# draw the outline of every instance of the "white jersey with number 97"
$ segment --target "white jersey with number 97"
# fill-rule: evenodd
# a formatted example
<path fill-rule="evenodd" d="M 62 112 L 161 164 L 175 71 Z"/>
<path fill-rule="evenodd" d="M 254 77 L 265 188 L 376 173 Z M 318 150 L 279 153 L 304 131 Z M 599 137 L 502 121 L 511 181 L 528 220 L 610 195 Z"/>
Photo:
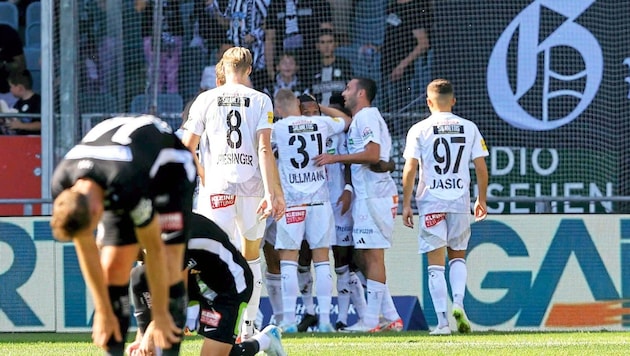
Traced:
<path fill-rule="evenodd" d="M 484 141 L 476 125 L 470 121 L 448 112 L 438 112 L 417 123 L 410 128 L 407 134 L 406 144 L 403 156 L 407 159 L 414 158 L 419 160 L 420 177 L 416 194 L 416 199 L 420 202 L 418 208 L 420 213 L 452 212 L 461 213 L 470 212 L 470 179 L 469 162 L 475 158 L 488 156 L 488 152 Z"/>

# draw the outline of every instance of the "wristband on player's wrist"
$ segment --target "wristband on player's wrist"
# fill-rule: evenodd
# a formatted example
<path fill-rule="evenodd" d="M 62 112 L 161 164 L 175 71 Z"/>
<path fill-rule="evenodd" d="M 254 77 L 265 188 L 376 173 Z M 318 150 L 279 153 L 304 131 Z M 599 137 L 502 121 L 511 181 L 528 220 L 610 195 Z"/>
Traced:
<path fill-rule="evenodd" d="M 353 193 L 353 186 L 349 184 L 345 184 L 344 190 Z"/>

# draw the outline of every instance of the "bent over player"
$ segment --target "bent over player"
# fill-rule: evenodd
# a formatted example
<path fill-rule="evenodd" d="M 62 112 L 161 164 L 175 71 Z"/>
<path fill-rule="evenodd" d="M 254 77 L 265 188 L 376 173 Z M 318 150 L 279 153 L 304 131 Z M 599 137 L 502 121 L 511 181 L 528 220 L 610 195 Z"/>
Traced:
<path fill-rule="evenodd" d="M 204 339 L 201 350 L 201 356 L 234 355 L 232 356 L 252 356 L 263 350 L 268 355 L 286 355 L 282 347 L 280 330 L 272 325 L 242 343 L 234 344 L 242 315 L 251 296 L 253 285 L 252 273 L 245 259 L 230 241 L 226 233 L 210 220 L 198 214 L 193 214 L 191 221 L 191 237 L 187 245 L 185 264 L 185 272 L 188 277 L 188 298 L 199 302 L 199 311 L 194 320 L 197 325 L 190 325 L 191 330 L 197 331 Z M 140 264 L 133 269 L 131 278 L 135 315 L 138 322 L 139 332 L 136 342 L 129 347 L 130 356 L 154 351 L 151 332 L 151 299 L 147 284 L 144 265 Z"/>
<path fill-rule="evenodd" d="M 192 155 L 164 122 L 153 116 L 117 117 L 102 122 L 87 133 L 80 143 L 70 150 L 56 168 L 52 179 L 53 211 L 50 224 L 56 240 L 74 242 L 82 273 L 94 301 L 95 310 L 92 333 L 93 343 L 106 350 L 107 355 L 123 355 L 125 338 L 129 323 L 129 283 L 130 271 L 139 251 L 139 243 L 146 251 L 147 278 L 153 295 L 153 317 L 156 345 L 164 349 L 164 355 L 178 355 L 183 325 L 185 321 L 186 293 L 181 271 L 192 203 L 193 183 L 196 173 Z"/>

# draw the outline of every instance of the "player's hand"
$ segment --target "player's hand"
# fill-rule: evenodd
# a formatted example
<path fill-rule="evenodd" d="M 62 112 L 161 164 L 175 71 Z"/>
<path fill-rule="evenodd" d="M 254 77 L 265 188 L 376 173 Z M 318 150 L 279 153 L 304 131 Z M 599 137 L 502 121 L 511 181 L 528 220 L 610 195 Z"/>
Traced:
<path fill-rule="evenodd" d="M 102 349 L 107 350 L 107 344 L 112 336 L 118 343 L 123 341 L 121 332 L 119 326 L 118 320 L 113 312 L 100 312 L 96 311 L 94 315 L 92 331 L 92 339 L 94 344 Z"/>
<path fill-rule="evenodd" d="M 260 221 L 265 220 L 270 216 L 276 221 L 280 220 L 284 216 L 286 208 L 286 204 L 283 195 L 266 195 L 261 201 L 257 209 L 257 214 L 261 214 Z"/>
<path fill-rule="evenodd" d="M 414 222 L 413 219 L 414 217 L 412 209 L 408 206 L 403 206 L 402 217 L 404 226 L 411 228 L 415 227 L 414 226 Z"/>
<path fill-rule="evenodd" d="M 317 166 L 322 166 L 328 164 L 336 163 L 336 155 L 333 155 L 325 153 L 321 154 L 314 157 L 314 160 Z"/>
<path fill-rule="evenodd" d="M 151 334 L 152 334 L 155 345 L 163 349 L 170 349 L 173 343 L 181 342 L 183 332 L 174 322 L 170 314 L 160 315 L 154 315 L 154 318 L 152 322 L 154 330 Z"/>
<path fill-rule="evenodd" d="M 341 209 L 341 215 L 345 215 L 350 209 L 352 198 L 352 192 L 344 189 L 341 195 L 337 201 L 337 205 L 341 204 L 342 208 Z"/>
<path fill-rule="evenodd" d="M 474 206 L 474 212 L 475 220 L 476 222 L 484 220 L 487 216 L 487 207 L 486 202 L 484 199 L 483 201 L 478 198 L 477 199 Z"/>
<path fill-rule="evenodd" d="M 393 172 L 395 169 L 395 163 L 393 159 L 391 157 L 389 161 L 379 160 L 379 162 L 370 165 L 369 167 L 371 171 L 379 173 L 389 172 Z"/>

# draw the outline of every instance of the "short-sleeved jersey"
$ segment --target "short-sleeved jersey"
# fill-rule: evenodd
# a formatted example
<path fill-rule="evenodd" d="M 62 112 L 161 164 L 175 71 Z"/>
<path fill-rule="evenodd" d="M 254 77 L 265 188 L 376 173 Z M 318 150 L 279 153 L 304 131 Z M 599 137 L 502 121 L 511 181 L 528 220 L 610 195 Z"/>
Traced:
<path fill-rule="evenodd" d="M 118 117 L 106 120 L 97 125 L 88 132 L 79 144 L 73 147 L 55 169 L 52 180 L 52 194 L 54 198 L 64 190 L 71 187 L 79 178 L 88 178 L 93 180 L 105 190 L 104 209 L 118 214 L 129 214 L 135 226 L 144 226 L 150 222 L 156 210 L 160 212 L 160 206 L 172 205 L 167 200 L 175 198 L 169 192 L 192 192 L 192 186 L 196 175 L 196 171 L 192 154 L 172 132 L 166 123 L 152 116 L 141 116 L 137 117 Z"/>
<path fill-rule="evenodd" d="M 227 84 L 198 95 L 190 109 L 188 119 L 184 125 L 184 129 L 190 131 L 194 134 L 200 136 L 200 159 L 205 171 L 205 177 L 204 188 L 210 193 L 231 194 L 245 196 L 263 196 L 263 186 L 261 172 L 259 166 L 257 132 L 264 129 L 271 129 L 273 124 L 273 110 L 271 99 L 265 94 L 240 84 Z"/>
<path fill-rule="evenodd" d="M 390 134 L 385 122 L 377 108 L 371 107 L 366 107 L 355 114 L 348 131 L 348 153 L 351 154 L 364 151 L 367 144 L 373 142 L 380 145 L 380 160 L 389 161 L 392 147 Z M 397 188 L 389 172 L 378 173 L 371 171 L 368 164 L 351 164 L 352 181 L 356 198 L 360 199 L 384 197 L 390 197 L 397 194 Z"/>
<path fill-rule="evenodd" d="M 330 201 L 327 184 L 326 166 L 317 166 L 313 159 L 317 155 L 324 153 L 325 146 L 330 136 L 341 133 L 345 128 L 345 123 L 342 119 L 322 116 L 290 116 L 274 123 L 273 137 L 278 151 L 278 168 L 287 206 L 291 206 Z"/>
<path fill-rule="evenodd" d="M 476 124 L 449 112 L 432 113 L 428 118 L 413 125 L 408 131 L 405 149 L 403 155 L 405 159 L 419 159 L 419 181 L 415 198 L 419 201 L 418 208 L 420 214 L 427 214 L 441 212 L 470 213 L 470 178 L 469 163 L 476 158 L 488 156 L 488 150 Z"/>
<path fill-rule="evenodd" d="M 228 236 L 220 227 L 210 220 L 199 214 L 192 214 L 191 223 L 191 237 L 188 241 L 185 256 L 186 267 L 190 270 L 189 277 L 189 296 L 196 301 L 203 293 L 202 288 L 209 288 L 220 296 L 236 299 L 237 295 L 250 293 L 253 286 L 253 276 L 246 260 L 231 242 Z"/>

